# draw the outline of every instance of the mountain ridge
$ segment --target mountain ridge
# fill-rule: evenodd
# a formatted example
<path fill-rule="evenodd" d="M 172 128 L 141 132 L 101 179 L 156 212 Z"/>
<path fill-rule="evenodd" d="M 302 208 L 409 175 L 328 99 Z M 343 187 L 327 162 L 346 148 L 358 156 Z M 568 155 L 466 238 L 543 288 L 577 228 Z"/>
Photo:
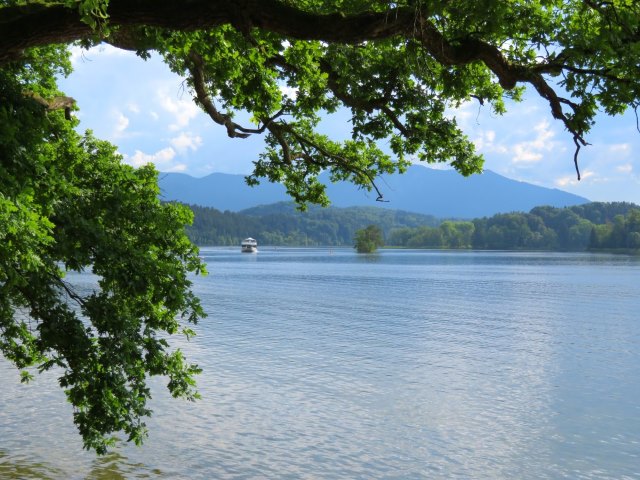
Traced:
<path fill-rule="evenodd" d="M 552 189 L 510 179 L 488 170 L 482 174 L 464 177 L 452 170 L 437 170 L 414 164 L 403 174 L 388 175 L 377 179 L 376 183 L 384 195 L 385 202 L 377 202 L 375 194 L 358 188 L 347 182 L 330 183 L 326 173 L 319 178 L 327 185 L 327 193 L 332 205 L 336 207 L 371 206 L 435 216 L 441 218 L 452 218 L 469 219 L 516 211 L 526 212 L 537 206 L 546 205 L 560 208 L 588 203 L 588 199 L 557 189 Z M 180 173 L 160 173 L 161 200 L 180 202 L 236 212 L 263 205 L 291 200 L 281 184 L 273 184 L 265 180 L 255 188 L 247 186 L 242 175 L 215 173 L 199 178 Z"/>

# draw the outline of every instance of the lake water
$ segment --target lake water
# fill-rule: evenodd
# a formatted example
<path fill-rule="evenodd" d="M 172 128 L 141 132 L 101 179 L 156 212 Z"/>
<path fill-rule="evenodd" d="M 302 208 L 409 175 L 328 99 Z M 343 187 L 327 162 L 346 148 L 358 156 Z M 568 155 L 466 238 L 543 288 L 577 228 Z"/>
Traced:
<path fill-rule="evenodd" d="M 265 249 L 256 255 L 239 254 L 238 249 L 202 249 L 210 275 L 196 280 L 195 288 L 210 315 L 197 326 L 198 336 L 190 342 L 178 340 L 188 357 L 205 368 L 198 385 L 203 398 L 195 404 L 169 398 L 159 379 L 154 379 L 153 419 L 149 420 L 150 437 L 142 448 L 121 445 L 104 458 L 84 451 L 71 419 L 71 411 L 52 374 L 40 376 L 28 386 L 19 384 L 17 372 L 0 358 L 0 478 L 216 478 L 411 479 L 415 478 L 570 479 L 640 479 L 640 258 L 610 255 L 490 252 L 386 251 L 362 257 L 347 249 Z M 88 275 L 73 277 L 77 283 L 91 283 Z"/>

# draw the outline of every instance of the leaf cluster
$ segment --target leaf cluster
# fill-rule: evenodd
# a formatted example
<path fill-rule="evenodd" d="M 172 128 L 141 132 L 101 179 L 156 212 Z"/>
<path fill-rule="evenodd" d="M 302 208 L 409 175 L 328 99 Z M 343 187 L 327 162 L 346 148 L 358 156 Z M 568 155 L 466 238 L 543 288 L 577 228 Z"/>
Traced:
<path fill-rule="evenodd" d="M 87 447 L 104 454 L 114 432 L 123 432 L 128 440 L 140 443 L 147 433 L 143 419 L 150 413 L 146 402 L 151 396 L 145 381 L 149 375 L 166 375 L 172 395 L 196 399 L 194 376 L 200 368 L 185 361 L 180 351 L 172 350 L 167 336 L 176 333 L 194 334 L 188 325 L 205 315 L 191 288 L 190 272 L 205 273 L 196 250 L 184 233 L 184 226 L 192 221 L 192 212 L 183 206 L 163 204 L 158 200 L 157 173 L 151 166 L 136 169 L 123 164 L 113 145 L 97 139 L 89 132 L 80 136 L 61 111 L 48 111 L 24 91 L 36 92 L 44 98 L 58 95 L 52 73 L 67 68 L 66 56 L 54 46 L 37 52 L 48 61 L 10 65 L 0 69 L 0 352 L 20 369 L 55 370 L 74 410 L 74 420 Z M 81 291 L 65 279 L 66 273 L 86 271 L 96 274 L 97 284 L 93 291 Z M 24 370 L 23 380 L 31 379 L 31 370 Z"/>
<path fill-rule="evenodd" d="M 354 241 L 354 247 L 358 253 L 372 253 L 376 251 L 378 247 L 382 247 L 384 244 L 383 231 L 376 225 L 370 225 L 362 229 L 356 231 Z"/>

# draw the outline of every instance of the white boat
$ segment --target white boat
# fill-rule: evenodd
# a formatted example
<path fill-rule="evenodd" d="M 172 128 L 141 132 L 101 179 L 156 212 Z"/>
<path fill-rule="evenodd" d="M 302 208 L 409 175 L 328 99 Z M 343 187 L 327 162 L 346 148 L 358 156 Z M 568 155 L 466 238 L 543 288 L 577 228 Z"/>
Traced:
<path fill-rule="evenodd" d="M 244 253 L 257 253 L 257 241 L 251 237 L 244 239 L 241 243 L 241 251 Z"/>

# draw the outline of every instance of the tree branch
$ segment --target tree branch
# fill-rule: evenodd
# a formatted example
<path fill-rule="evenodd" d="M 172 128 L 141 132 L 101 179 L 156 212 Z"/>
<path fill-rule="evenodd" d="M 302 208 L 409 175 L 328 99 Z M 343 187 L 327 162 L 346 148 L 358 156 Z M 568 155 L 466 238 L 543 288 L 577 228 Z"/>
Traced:
<path fill-rule="evenodd" d="M 111 0 L 108 8 L 109 26 L 120 30 L 144 26 L 184 31 L 193 31 L 229 24 L 241 31 L 248 31 L 252 28 L 259 28 L 303 40 L 321 40 L 329 42 L 358 43 L 363 41 L 389 37 L 411 31 L 413 26 L 414 10 L 409 8 L 394 9 L 390 12 L 366 13 L 345 16 L 339 13 L 319 14 L 304 11 L 276 0 L 149 0 Z M 62 6 L 29 5 L 25 6 L 4 7 L 0 9 L 0 26 L 3 32 L 0 38 L 0 64 L 18 59 L 25 48 L 57 43 L 65 43 L 88 38 L 94 33 L 89 26 L 82 22 L 78 10 Z"/>
<path fill-rule="evenodd" d="M 71 109 L 76 105 L 76 100 L 71 97 L 65 96 L 60 96 L 54 97 L 48 100 L 43 98 L 37 93 L 29 91 L 23 91 L 24 95 L 30 97 L 49 111 L 53 110 L 64 109 L 65 113 L 65 118 L 70 121 L 71 117 Z"/>
<path fill-rule="evenodd" d="M 204 71 L 205 66 L 202 57 L 193 51 L 188 54 L 190 65 L 188 68 L 192 78 L 198 102 L 202 105 L 205 110 L 214 121 L 227 129 L 227 133 L 230 138 L 247 138 L 252 134 L 261 134 L 268 128 L 269 124 L 282 115 L 285 111 L 281 110 L 272 117 L 264 119 L 262 127 L 255 129 L 246 128 L 232 121 L 230 116 L 220 113 L 216 108 L 211 98 L 207 92 Z"/>
<path fill-rule="evenodd" d="M 278 123 L 279 137 L 274 133 L 281 144 L 284 142 L 289 153 L 290 148 L 281 132 L 288 132 L 293 136 L 301 147 L 304 153 L 303 157 L 305 161 L 312 163 L 324 168 L 332 163 L 321 163 L 314 159 L 312 155 L 308 152 L 307 147 L 311 147 L 318 152 L 325 158 L 332 160 L 334 164 L 339 166 L 357 176 L 363 177 L 377 193 L 376 201 L 385 202 L 384 197 L 375 182 L 374 178 L 366 171 L 356 167 L 346 159 L 339 155 L 332 154 L 315 142 L 304 136 L 288 125 L 283 123 Z M 287 154 L 291 160 L 291 154 L 287 153 Z"/>

